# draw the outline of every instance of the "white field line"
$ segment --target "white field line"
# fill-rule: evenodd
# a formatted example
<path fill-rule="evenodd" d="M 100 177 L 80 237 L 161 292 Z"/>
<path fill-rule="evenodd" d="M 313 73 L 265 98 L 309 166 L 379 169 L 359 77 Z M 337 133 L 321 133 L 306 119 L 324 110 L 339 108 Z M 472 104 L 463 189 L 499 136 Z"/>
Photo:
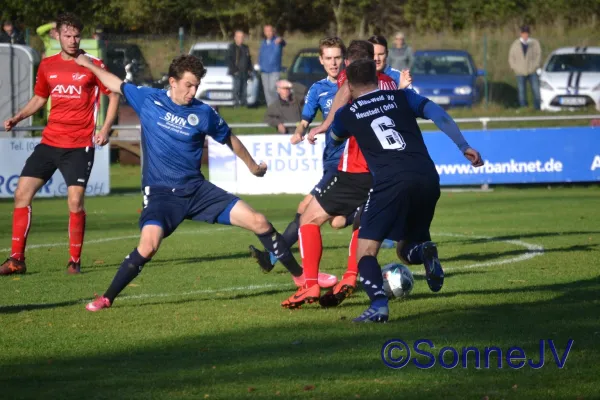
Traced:
<path fill-rule="evenodd" d="M 525 242 L 520 240 L 507 240 L 497 239 L 493 237 L 468 235 L 449 233 L 437 233 L 433 236 L 440 236 L 476 239 L 485 239 L 491 241 L 502 242 L 525 248 L 527 251 L 520 255 L 505 259 L 467 265 L 458 267 L 443 268 L 446 271 L 481 268 L 520 262 L 528 260 L 543 254 L 544 250 L 542 246 Z M 227 292 L 247 291 L 270 288 L 283 288 L 292 286 L 291 281 L 289 285 L 279 284 L 270 284 L 241 286 L 217 289 L 207 289 L 175 293 L 152 293 L 136 295 L 124 295 L 119 297 L 119 301 L 128 300 L 171 297 L 180 297 Z M 233 227 L 221 227 L 210 229 L 202 229 L 191 231 L 179 231 L 178 234 L 200 234 L 209 233 L 217 230 L 224 231 Z M 140 237 L 138 234 L 118 237 L 108 238 L 87 241 L 86 244 L 95 243 L 101 243 L 110 241 L 127 239 Z M 47 305 L 46 304 L 17 304 L 4 306 L 0 306 L 0 310 L 6 308 L 13 308 L 21 306 L 26 306 L 33 307 Z M 36 247 L 52 247 L 58 244 L 40 244 Z M 422 275 L 423 273 L 416 272 L 415 275 Z M 82 300 L 81 304 L 88 300 Z M 0 251 L 6 251 L 5 249 L 1 249 Z"/>

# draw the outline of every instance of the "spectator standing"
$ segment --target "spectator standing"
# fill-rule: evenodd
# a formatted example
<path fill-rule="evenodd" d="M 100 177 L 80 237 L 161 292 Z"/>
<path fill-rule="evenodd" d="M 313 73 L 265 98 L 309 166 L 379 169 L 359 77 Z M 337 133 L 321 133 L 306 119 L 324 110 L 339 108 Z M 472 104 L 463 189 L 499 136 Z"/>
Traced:
<path fill-rule="evenodd" d="M 409 69 L 412 67 L 413 59 L 413 52 L 411 47 L 406 44 L 404 32 L 397 32 L 394 39 L 394 46 L 388 50 L 388 64 L 394 69 L 401 71 L 405 69 Z"/>
<path fill-rule="evenodd" d="M 521 31 L 520 38 L 514 41 L 509 50 L 509 63 L 517 78 L 519 103 L 521 107 L 528 107 L 526 88 L 527 81 L 529 81 L 533 95 L 535 110 L 540 110 L 540 97 L 539 78 L 537 74 L 537 70 L 541 65 L 541 49 L 539 41 L 530 37 L 530 28 L 527 26 L 522 26 L 520 30 Z"/>
<path fill-rule="evenodd" d="M 259 64 L 261 72 L 261 77 L 266 101 L 268 106 L 277 100 L 276 84 L 279 79 L 282 65 L 282 57 L 283 47 L 287 44 L 283 38 L 276 36 L 275 30 L 272 25 L 265 25 L 263 30 L 265 38 L 262 42 L 259 51 Z"/>
<path fill-rule="evenodd" d="M 18 45 L 26 45 L 24 35 L 16 28 L 11 20 L 7 20 L 3 22 L 2 32 L 1 30 L 0 35 L 0 43 L 10 43 Z"/>
<path fill-rule="evenodd" d="M 233 83 L 234 105 L 237 106 L 241 105 L 246 107 L 247 103 L 247 82 L 249 77 L 253 72 L 253 68 L 250 53 L 248 46 L 244 43 L 245 35 L 243 31 L 237 30 L 234 34 L 234 41 L 229 45 L 227 55 L 228 74 L 233 77 Z"/>
<path fill-rule="evenodd" d="M 296 127 L 285 127 L 284 123 L 298 123 L 301 119 L 301 113 L 303 104 L 301 96 L 297 96 L 292 93 L 292 83 L 286 80 L 279 80 L 276 85 L 277 89 L 277 97 L 274 102 L 269 105 L 264 118 L 265 122 L 276 129 L 278 133 L 285 134 L 291 134 L 295 132 Z"/>

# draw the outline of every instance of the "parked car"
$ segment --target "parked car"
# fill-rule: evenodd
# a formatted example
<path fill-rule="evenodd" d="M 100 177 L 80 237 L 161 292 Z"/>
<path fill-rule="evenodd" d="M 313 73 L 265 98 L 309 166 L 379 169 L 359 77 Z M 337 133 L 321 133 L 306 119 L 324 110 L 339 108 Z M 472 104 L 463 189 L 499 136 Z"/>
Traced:
<path fill-rule="evenodd" d="M 206 76 L 203 78 L 196 94 L 196 98 L 212 106 L 234 106 L 233 85 L 233 77 L 227 74 L 228 69 L 226 59 L 229 42 L 205 42 L 203 43 L 197 43 L 192 46 L 189 53 L 201 59 L 207 70 Z M 247 80 L 247 105 L 254 106 L 259 103 L 261 86 L 258 75 L 255 73 Z"/>
<path fill-rule="evenodd" d="M 590 106 L 594 106 L 600 111 L 600 47 L 567 47 L 554 50 L 550 55 L 539 73 L 540 79 L 541 110 L 557 111 L 565 108 L 574 109 Z"/>
<path fill-rule="evenodd" d="M 444 107 L 463 106 L 472 106 L 479 98 L 479 91 L 477 85 L 477 77 L 485 75 L 485 71 L 477 69 L 470 54 L 461 50 L 422 50 L 414 52 L 414 62 L 411 69 L 411 74 L 413 78 L 413 87 L 415 91 Z"/>
<path fill-rule="evenodd" d="M 319 59 L 319 48 L 306 48 L 299 51 L 294 58 L 290 68 L 287 71 L 287 79 L 293 83 L 299 83 L 308 88 L 314 83 L 326 77 L 326 73 Z"/>

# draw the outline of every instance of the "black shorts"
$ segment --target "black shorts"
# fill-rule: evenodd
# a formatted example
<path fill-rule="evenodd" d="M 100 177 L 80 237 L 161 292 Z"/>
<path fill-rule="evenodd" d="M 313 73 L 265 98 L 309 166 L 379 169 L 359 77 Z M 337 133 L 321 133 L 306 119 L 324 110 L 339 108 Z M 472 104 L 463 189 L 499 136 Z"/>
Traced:
<path fill-rule="evenodd" d="M 40 143 L 35 148 L 33 152 L 28 158 L 22 171 L 21 176 L 38 178 L 46 182 L 50 179 L 57 169 L 61 172 L 67 186 L 79 186 L 86 187 L 93 165 L 95 148 L 92 146 L 80 148 L 59 148 Z"/>
<path fill-rule="evenodd" d="M 338 175 L 331 178 L 327 184 L 322 186 L 322 192 L 317 194 L 315 198 L 324 210 L 331 216 L 343 215 L 345 216 L 350 214 L 367 201 L 372 184 L 373 179 L 371 173 L 351 173 L 339 171 Z"/>
<path fill-rule="evenodd" d="M 425 177 L 420 180 L 398 181 L 375 184 L 361 216 L 359 238 L 373 240 L 381 242 L 385 239 L 390 239 L 396 241 L 404 240 L 408 242 L 423 242 L 431 240 L 429 229 L 434 215 L 436 205 L 440 195 L 439 179 Z"/>

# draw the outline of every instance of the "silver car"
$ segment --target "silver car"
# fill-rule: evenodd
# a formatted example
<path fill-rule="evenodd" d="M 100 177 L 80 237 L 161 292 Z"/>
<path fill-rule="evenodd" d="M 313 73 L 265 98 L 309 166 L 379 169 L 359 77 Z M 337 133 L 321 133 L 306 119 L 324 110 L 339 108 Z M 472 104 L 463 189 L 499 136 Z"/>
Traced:
<path fill-rule="evenodd" d="M 203 78 L 196 94 L 196 98 L 212 106 L 234 106 L 233 85 L 233 77 L 227 74 L 228 70 L 226 59 L 229 42 L 205 42 L 194 44 L 188 53 L 201 59 L 207 70 L 206 76 Z M 247 87 L 247 102 L 248 106 L 254 106 L 258 104 L 260 91 L 260 83 L 256 73 L 248 78 Z"/>

